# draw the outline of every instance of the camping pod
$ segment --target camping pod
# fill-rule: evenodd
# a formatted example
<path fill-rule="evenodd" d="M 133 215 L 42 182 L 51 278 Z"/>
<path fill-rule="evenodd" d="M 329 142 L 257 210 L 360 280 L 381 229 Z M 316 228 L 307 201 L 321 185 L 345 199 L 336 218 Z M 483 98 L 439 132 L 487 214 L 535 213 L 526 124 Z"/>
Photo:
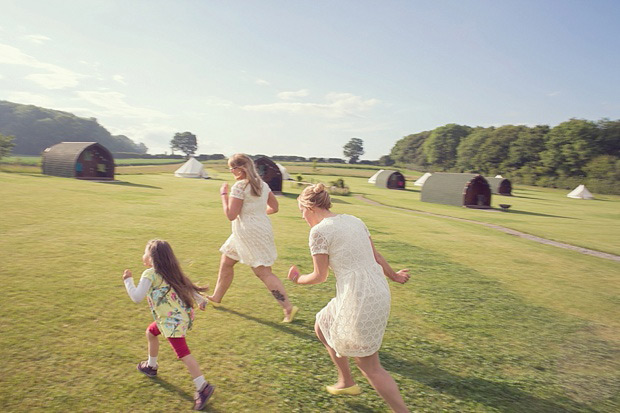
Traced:
<path fill-rule="evenodd" d="M 259 175 L 269 186 L 271 190 L 275 194 L 282 194 L 282 173 L 276 164 L 270 159 L 266 157 L 261 157 L 254 160 L 255 165 Z"/>
<path fill-rule="evenodd" d="M 430 172 L 426 172 L 426 173 L 416 180 L 413 185 L 416 186 L 423 186 L 426 181 L 431 175 L 431 173 Z"/>
<path fill-rule="evenodd" d="M 405 180 L 404 176 L 400 172 L 391 170 L 382 170 L 376 174 L 374 185 L 378 187 L 390 189 L 405 189 Z"/>
<path fill-rule="evenodd" d="M 483 176 L 475 174 L 447 173 L 433 173 L 425 182 L 421 192 L 421 201 L 435 203 L 468 207 L 471 208 L 490 208 L 491 200 L 491 189 L 488 182 Z"/>
<path fill-rule="evenodd" d="M 208 174 L 204 169 L 204 165 L 193 157 L 190 157 L 182 166 L 175 171 L 175 177 L 194 178 L 209 178 Z"/>
<path fill-rule="evenodd" d="M 496 177 L 492 178 L 487 176 L 486 179 L 489 184 L 491 188 L 491 192 L 494 194 L 509 196 L 511 196 L 512 186 L 510 180 L 500 177 Z"/>
<path fill-rule="evenodd" d="M 95 142 L 61 142 L 44 150 L 42 156 L 42 173 L 48 175 L 81 179 L 102 180 L 114 180 L 114 160 L 110 151 L 100 144 Z"/>

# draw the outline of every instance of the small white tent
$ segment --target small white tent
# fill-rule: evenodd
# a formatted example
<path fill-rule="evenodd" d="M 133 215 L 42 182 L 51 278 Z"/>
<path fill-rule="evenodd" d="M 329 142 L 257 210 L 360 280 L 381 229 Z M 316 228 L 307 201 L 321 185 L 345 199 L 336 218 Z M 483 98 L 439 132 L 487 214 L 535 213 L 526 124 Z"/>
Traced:
<path fill-rule="evenodd" d="M 372 176 L 368 179 L 368 183 L 370 183 L 375 184 L 376 182 L 377 177 L 385 170 L 381 169 L 378 171 Z"/>
<path fill-rule="evenodd" d="M 425 182 L 432 174 L 428 172 L 424 174 L 418 179 L 414 182 L 414 186 L 423 186 Z"/>
<path fill-rule="evenodd" d="M 504 177 L 500 174 L 501 175 L 496 175 L 495 178 L 502 178 Z"/>
<path fill-rule="evenodd" d="M 209 177 L 203 166 L 199 161 L 192 157 L 190 159 L 174 172 L 176 177 L 195 178 L 209 178 Z"/>
<path fill-rule="evenodd" d="M 585 186 L 586 185 L 580 185 L 577 187 L 567 195 L 567 197 L 579 199 L 591 199 L 595 198 L 593 196 Z"/>
<path fill-rule="evenodd" d="M 284 166 L 278 163 L 276 163 L 276 165 L 279 169 L 282 175 L 282 179 L 285 180 L 292 180 L 292 179 Z"/>

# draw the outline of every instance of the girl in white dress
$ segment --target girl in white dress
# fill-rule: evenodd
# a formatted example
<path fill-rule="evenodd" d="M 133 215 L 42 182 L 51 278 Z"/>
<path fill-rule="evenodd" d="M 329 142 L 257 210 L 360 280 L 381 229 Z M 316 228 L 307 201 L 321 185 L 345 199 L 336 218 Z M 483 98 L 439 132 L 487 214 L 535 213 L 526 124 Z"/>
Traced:
<path fill-rule="evenodd" d="M 243 154 L 235 154 L 228 161 L 229 169 L 237 181 L 232 187 L 228 197 L 228 183 L 222 184 L 220 192 L 224 214 L 232 223 L 232 233 L 219 250 L 222 254 L 217 282 L 213 294 L 207 297 L 209 302 L 217 308 L 231 284 L 234 276 L 234 265 L 238 262 L 249 265 L 255 274 L 265 285 L 283 308 L 285 316 L 283 322 L 292 322 L 298 310 L 296 306 L 291 305 L 281 280 L 273 274 L 271 267 L 275 261 L 277 254 L 271 223 L 267 215 L 278 212 L 278 202 L 268 186 L 259 176 L 251 158 Z"/>
<path fill-rule="evenodd" d="M 380 363 L 378 355 L 390 310 L 390 291 L 385 276 L 398 283 L 405 283 L 409 280 L 408 268 L 395 272 L 376 250 L 366 226 L 361 220 L 351 215 L 335 214 L 330 211 L 331 200 L 322 183 L 304 189 L 297 202 L 303 217 L 311 227 L 309 243 L 314 265 L 314 272 L 301 276 L 295 264 L 290 268 L 288 278 L 297 284 L 316 284 L 326 281 L 331 266 L 336 278 L 337 295 L 316 315 L 315 332 L 328 351 L 338 371 L 338 382 L 326 388 L 328 392 L 335 395 L 342 394 L 357 395 L 362 391 L 354 382 L 347 357 L 354 357 L 357 366 L 379 394 L 395 412 L 408 412 L 407 408 L 393 379 Z"/>

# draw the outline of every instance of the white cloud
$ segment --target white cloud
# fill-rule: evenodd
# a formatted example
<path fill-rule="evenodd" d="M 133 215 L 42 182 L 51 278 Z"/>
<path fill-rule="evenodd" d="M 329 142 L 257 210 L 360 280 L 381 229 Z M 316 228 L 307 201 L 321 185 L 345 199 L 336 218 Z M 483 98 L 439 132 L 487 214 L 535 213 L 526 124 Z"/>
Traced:
<path fill-rule="evenodd" d="M 258 79 L 254 82 L 258 85 L 262 85 L 269 86 L 270 84 L 269 82 L 263 79 Z"/>
<path fill-rule="evenodd" d="M 79 91 L 75 94 L 80 98 L 89 103 L 103 109 L 100 113 L 103 115 L 114 116 L 125 118 L 131 117 L 138 118 L 165 118 L 166 115 L 158 111 L 146 108 L 136 107 L 129 104 L 125 101 L 126 96 L 122 93 L 111 91 Z"/>
<path fill-rule="evenodd" d="M 561 92 L 559 91 L 554 91 L 546 94 L 548 95 L 546 96 L 550 97 L 554 97 L 560 95 Z"/>
<path fill-rule="evenodd" d="M 309 95 L 309 91 L 306 89 L 300 89 L 302 90 L 294 91 L 282 92 L 278 93 L 277 97 L 283 100 L 290 100 L 297 97 L 305 97 Z"/>
<path fill-rule="evenodd" d="M 348 93 L 338 93 L 332 92 L 325 96 L 326 103 L 277 102 L 279 103 L 255 105 L 246 105 L 241 108 L 250 111 L 277 113 L 283 113 L 306 114 L 323 116 L 331 118 L 340 118 L 350 116 L 361 116 L 361 113 L 367 111 L 380 102 L 378 99 L 364 99 L 358 96 Z"/>
<path fill-rule="evenodd" d="M 25 36 L 26 39 L 33 43 L 40 44 L 42 44 L 46 42 L 52 40 L 48 37 L 43 35 L 39 35 L 34 34 L 30 35 Z"/>
<path fill-rule="evenodd" d="M 79 79 L 86 77 L 86 76 L 61 67 L 56 65 L 42 62 L 35 58 L 24 53 L 15 47 L 4 44 L 0 44 L 0 64 L 10 64 L 24 66 L 36 69 L 41 69 L 47 73 L 37 73 L 26 76 L 25 78 L 34 82 L 47 89 L 59 89 L 76 86 L 79 82 Z"/>
<path fill-rule="evenodd" d="M 128 84 L 126 83 L 123 76 L 121 75 L 115 75 L 114 77 L 113 75 L 113 80 L 114 80 L 119 83 L 123 85 L 124 85 Z"/>

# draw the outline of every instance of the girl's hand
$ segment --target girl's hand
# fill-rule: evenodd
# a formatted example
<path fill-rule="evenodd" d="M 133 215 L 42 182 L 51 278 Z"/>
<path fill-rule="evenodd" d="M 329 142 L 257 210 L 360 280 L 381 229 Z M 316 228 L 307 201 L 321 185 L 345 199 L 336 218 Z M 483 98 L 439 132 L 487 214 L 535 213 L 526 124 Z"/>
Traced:
<path fill-rule="evenodd" d="M 132 273 L 129 269 L 125 269 L 123 273 L 122 278 L 124 280 L 132 277 Z"/>
<path fill-rule="evenodd" d="M 228 183 L 223 183 L 221 186 L 220 190 L 220 194 L 223 195 L 229 194 L 228 193 Z"/>
<path fill-rule="evenodd" d="M 287 277 L 290 280 L 295 283 L 297 283 L 297 281 L 300 275 L 298 268 L 294 265 L 290 267 Z"/>
<path fill-rule="evenodd" d="M 199 309 L 201 310 L 205 310 L 207 303 L 207 299 L 203 299 L 203 300 L 199 305 Z"/>
<path fill-rule="evenodd" d="M 392 279 L 394 281 L 402 284 L 406 283 L 409 279 L 410 277 L 409 273 L 409 269 L 403 269 L 397 272 L 396 272 Z"/>

